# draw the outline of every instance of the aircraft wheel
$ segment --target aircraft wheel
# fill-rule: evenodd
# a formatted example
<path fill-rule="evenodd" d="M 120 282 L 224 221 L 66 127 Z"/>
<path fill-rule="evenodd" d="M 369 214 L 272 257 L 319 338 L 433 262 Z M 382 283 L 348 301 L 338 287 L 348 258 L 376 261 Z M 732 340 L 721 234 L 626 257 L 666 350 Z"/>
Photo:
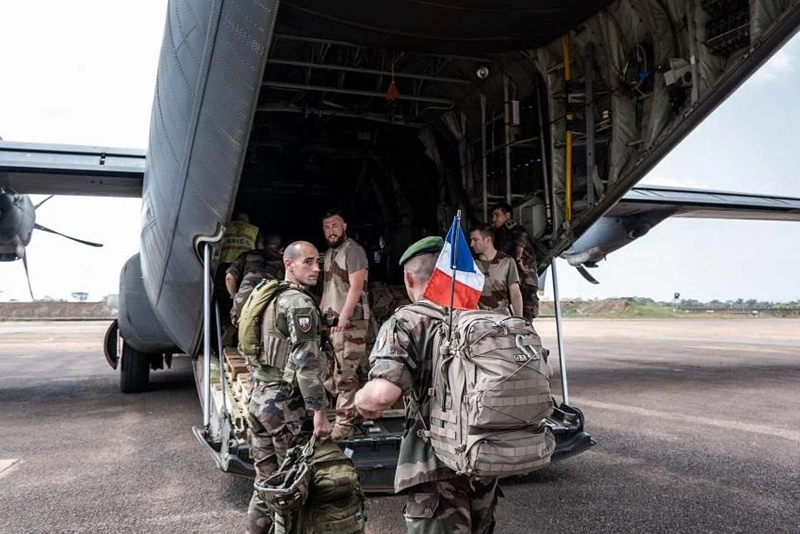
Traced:
<path fill-rule="evenodd" d="M 120 376 L 120 391 L 123 393 L 137 393 L 145 391 L 149 382 L 149 378 L 150 364 L 148 355 L 132 348 L 127 343 L 123 342 Z"/>

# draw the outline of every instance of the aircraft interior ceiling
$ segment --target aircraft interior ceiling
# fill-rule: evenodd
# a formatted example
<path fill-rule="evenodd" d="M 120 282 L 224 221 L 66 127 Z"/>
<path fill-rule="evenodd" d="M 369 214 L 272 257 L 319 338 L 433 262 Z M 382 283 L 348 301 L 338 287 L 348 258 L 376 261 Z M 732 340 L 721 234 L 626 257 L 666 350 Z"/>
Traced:
<path fill-rule="evenodd" d="M 454 207 L 462 207 L 468 220 L 483 220 L 481 178 L 476 172 L 481 166 L 481 95 L 485 96 L 486 138 L 493 152 L 487 156 L 488 192 L 499 201 L 503 196 L 504 151 L 503 78 L 477 75 L 478 69 L 500 69 L 495 59 L 413 54 L 384 49 L 369 49 L 278 34 L 267 65 L 239 189 L 238 210 L 270 214 L 264 225 L 290 238 L 320 236 L 318 216 L 309 221 L 291 214 L 320 214 L 330 207 L 346 212 L 352 229 L 358 228 L 366 242 L 395 231 L 399 225 L 408 225 L 412 234 L 446 230 Z M 537 103 L 526 93 L 519 112 L 524 121 L 516 130 L 527 137 L 527 145 L 515 151 L 516 182 L 528 196 L 543 188 Z M 528 90 L 538 87 L 532 70 L 524 79 Z M 397 98 L 389 101 L 386 94 L 392 86 L 398 90 Z"/>
<path fill-rule="evenodd" d="M 320 237 L 318 214 L 331 207 L 343 210 L 367 243 L 406 227 L 409 238 L 446 229 L 455 210 L 461 208 L 468 222 L 486 220 L 490 205 L 508 199 L 513 206 L 542 205 L 547 216 L 532 229 L 548 259 L 584 228 L 581 220 L 595 217 L 601 204 L 611 205 L 660 158 L 652 154 L 678 141 L 686 118 L 748 53 L 748 45 L 765 33 L 796 0 L 704 0 L 696 4 L 672 0 L 585 1 L 568 9 L 559 2 L 404 2 L 403 15 L 369 2 L 348 3 L 348 14 L 339 13 L 340 4 L 315 0 L 294 0 L 282 3 L 262 82 L 235 209 L 249 212 L 263 226 L 288 238 Z M 517 215 L 528 222 L 537 219 L 522 212 Z"/>
<path fill-rule="evenodd" d="M 430 53 L 480 53 L 497 52 L 542 46 L 558 38 L 584 20 L 613 2 L 609 0 L 585 0 L 578 2 L 565 2 L 558 0 L 396 0 L 385 2 L 359 0 L 344 2 L 331 2 L 327 0 L 289 0 L 282 2 L 279 15 L 281 23 L 288 27 L 299 28 L 308 35 L 372 46 Z"/>

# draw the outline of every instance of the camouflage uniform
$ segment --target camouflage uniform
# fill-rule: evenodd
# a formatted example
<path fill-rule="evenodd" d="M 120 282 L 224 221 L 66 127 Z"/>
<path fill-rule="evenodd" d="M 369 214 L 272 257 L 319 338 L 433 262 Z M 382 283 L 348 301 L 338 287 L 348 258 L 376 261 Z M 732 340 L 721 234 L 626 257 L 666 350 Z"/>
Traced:
<path fill-rule="evenodd" d="M 490 260 L 475 259 L 476 263 L 486 277 L 482 293 L 479 302 L 479 308 L 509 314 L 511 306 L 509 295 L 509 287 L 520 282 L 516 264 L 510 257 L 501 251 L 497 251 L 494 258 Z M 513 310 L 518 313 L 523 310 Z"/>
<path fill-rule="evenodd" d="M 358 418 L 354 402 L 355 394 L 359 387 L 358 380 L 358 370 L 366 363 L 366 337 L 370 314 L 366 291 L 368 281 L 366 276 L 359 300 L 355 307 L 347 329 L 343 331 L 331 331 L 330 336 L 336 359 L 332 379 L 335 393 L 337 397 L 336 410 L 336 426 L 352 433 L 352 427 Z M 326 324 L 330 327 L 337 325 L 339 313 L 344 306 L 350 285 L 349 274 L 368 268 L 367 258 L 363 247 L 348 237 L 337 249 L 329 248 L 324 255 L 324 287 L 320 306 Z"/>
<path fill-rule="evenodd" d="M 257 484 L 265 481 L 279 466 L 289 448 L 307 443 L 313 432 L 313 411 L 324 410 L 328 404 L 323 384 L 324 372 L 327 367 L 320 350 L 319 314 L 315 303 L 309 295 L 297 289 L 287 289 L 266 307 L 262 322 L 263 351 L 259 358 L 259 365 L 251 371 L 254 377 L 254 385 L 248 409 L 249 437 Z M 247 533 L 268 533 L 271 527 L 272 519 L 258 492 L 254 492 L 247 514 Z"/>
<path fill-rule="evenodd" d="M 233 299 L 233 305 L 230 313 L 233 326 L 237 324 L 240 312 L 251 292 L 262 279 L 275 279 L 282 280 L 284 276 L 284 269 L 282 257 L 268 250 L 259 250 L 255 249 L 241 254 L 228 268 L 225 274 L 230 274 L 236 279 L 238 290 Z"/>
<path fill-rule="evenodd" d="M 537 262 L 532 243 L 524 227 L 520 224 L 513 220 L 508 220 L 499 228 L 495 230 L 494 244 L 496 249 L 516 259 L 516 246 L 524 247 L 522 255 L 516 262 L 520 279 L 520 286 L 523 302 L 523 316 L 530 321 L 539 315 L 538 282 L 538 273 Z"/>
<path fill-rule="evenodd" d="M 419 418 L 411 408 L 407 408 L 406 425 L 399 452 L 395 481 L 395 492 L 408 490 L 405 516 L 408 533 L 449 534 L 491 533 L 494 528 L 494 512 L 499 494 L 496 479 L 473 481 L 464 476 L 458 476 L 437 459 L 429 442 L 420 436 L 429 423 L 429 406 L 427 390 L 431 382 L 431 366 L 435 330 L 447 314 L 441 307 L 441 319 L 424 316 L 407 307 L 398 309 L 382 326 L 370 356 L 370 379 L 383 378 L 398 386 L 403 392 L 408 407 L 418 403 L 420 409 Z"/>

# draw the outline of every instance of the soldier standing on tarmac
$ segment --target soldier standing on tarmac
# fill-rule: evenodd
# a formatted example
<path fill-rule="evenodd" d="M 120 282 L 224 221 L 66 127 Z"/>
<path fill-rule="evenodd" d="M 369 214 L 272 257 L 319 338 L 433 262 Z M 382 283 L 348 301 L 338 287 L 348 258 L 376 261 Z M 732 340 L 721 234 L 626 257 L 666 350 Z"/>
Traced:
<path fill-rule="evenodd" d="M 333 371 L 333 382 L 337 398 L 335 424 L 330 438 L 336 441 L 350 437 L 359 416 L 353 403 L 358 386 L 358 370 L 366 361 L 366 337 L 370 311 L 367 296 L 368 263 L 366 253 L 362 246 L 346 235 L 347 224 L 339 212 L 329 211 L 323 217 L 322 222 L 324 235 L 329 247 L 324 256 L 324 285 L 320 308 L 326 325 L 328 326 L 336 360 Z"/>
<path fill-rule="evenodd" d="M 420 408 L 419 417 L 407 421 L 400 448 L 395 477 L 395 492 L 408 490 L 405 513 L 408 534 L 490 534 L 494 528 L 494 516 L 498 495 L 497 479 L 470 480 L 466 475 L 458 475 L 438 460 L 425 434 L 430 416 L 429 388 L 432 381 L 432 364 L 436 329 L 447 317 L 447 310 L 428 301 L 431 314 L 424 315 L 409 307 L 401 307 L 382 325 L 370 357 L 370 379 L 356 395 L 355 404 L 361 414 L 368 419 L 378 418 L 402 396 Z M 412 302 L 420 302 L 444 244 L 442 237 L 426 237 L 411 245 L 400 258 L 407 293 Z"/>
<path fill-rule="evenodd" d="M 538 281 L 538 274 L 537 261 L 532 242 L 523 226 L 513 219 L 511 206 L 506 203 L 499 203 L 492 208 L 492 222 L 495 228 L 494 244 L 496 249 L 505 253 L 516 261 L 520 282 L 520 289 L 523 301 L 523 317 L 530 321 L 539 316 Z"/>
<path fill-rule="evenodd" d="M 291 284 L 290 288 L 280 293 L 266 308 L 261 322 L 263 351 L 258 358 L 258 365 L 253 369 L 254 385 L 248 409 L 251 452 L 256 472 L 256 483 L 262 483 L 276 471 L 290 448 L 306 444 L 313 434 L 319 437 L 329 436 L 331 429 L 326 413 L 327 399 L 323 382 L 326 365 L 320 350 L 320 316 L 314 300 L 306 291 L 307 287 L 315 286 L 319 274 L 318 251 L 311 243 L 299 241 L 287 246 L 283 258 L 285 269 L 285 281 Z M 254 492 L 247 513 L 247 532 L 251 534 L 265 534 L 271 531 L 273 520 L 258 492 Z"/>

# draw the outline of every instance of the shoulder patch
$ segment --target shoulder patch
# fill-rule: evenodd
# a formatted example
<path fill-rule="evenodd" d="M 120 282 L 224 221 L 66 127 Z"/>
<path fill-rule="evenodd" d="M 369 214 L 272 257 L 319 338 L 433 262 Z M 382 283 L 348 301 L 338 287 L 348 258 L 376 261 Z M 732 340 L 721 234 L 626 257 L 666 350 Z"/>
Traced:
<path fill-rule="evenodd" d="M 381 351 L 385 347 L 388 340 L 389 334 L 389 329 L 381 329 L 380 335 L 375 343 L 374 348 L 375 352 Z"/>
<path fill-rule="evenodd" d="M 312 324 L 312 319 L 310 314 L 306 315 L 301 315 L 297 314 L 295 318 L 298 328 L 301 332 L 306 333 L 310 331 Z"/>

